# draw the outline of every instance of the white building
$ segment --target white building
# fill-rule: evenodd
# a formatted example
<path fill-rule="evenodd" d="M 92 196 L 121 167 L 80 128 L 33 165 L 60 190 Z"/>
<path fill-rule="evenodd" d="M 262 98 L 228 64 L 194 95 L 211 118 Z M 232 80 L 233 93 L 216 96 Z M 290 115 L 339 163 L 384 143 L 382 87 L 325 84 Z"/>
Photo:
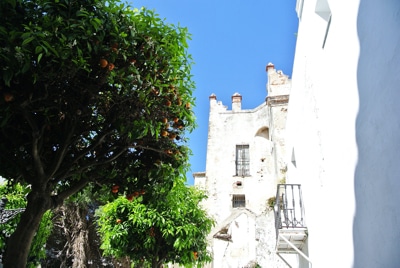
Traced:
<path fill-rule="evenodd" d="M 276 71 L 273 65 L 269 64 L 267 68 L 269 78 L 268 95 L 266 101 L 260 100 L 261 105 L 251 110 L 241 110 L 241 104 L 242 96 L 236 92 L 232 97 L 232 109 L 230 110 L 219 101 L 215 95 L 210 95 L 210 105 L 206 171 L 194 174 L 196 185 L 207 190 L 208 198 L 203 204 L 216 221 L 216 226 L 210 235 L 210 243 L 213 253 L 214 260 L 210 267 L 220 268 L 229 267 L 235 268 L 244 267 L 253 267 L 257 264 L 263 267 L 286 267 L 285 263 L 275 253 L 275 244 L 276 234 L 274 224 L 274 213 L 267 205 L 267 199 L 275 196 L 277 183 L 285 178 L 284 145 L 287 105 L 291 82 L 282 72 Z"/>
<path fill-rule="evenodd" d="M 380 268 L 400 267 L 400 106 L 398 102 L 400 96 L 400 0 L 362 0 L 344 1 L 322 0 L 298 0 L 296 7 L 299 19 L 299 26 L 286 128 L 287 137 L 286 142 L 288 170 L 286 183 L 299 183 L 302 187 L 308 236 L 306 244 L 302 250 L 311 262 L 313 268 L 345 267 Z M 312 267 L 304 257 L 299 255 L 298 263 L 291 263 L 293 267 Z"/>

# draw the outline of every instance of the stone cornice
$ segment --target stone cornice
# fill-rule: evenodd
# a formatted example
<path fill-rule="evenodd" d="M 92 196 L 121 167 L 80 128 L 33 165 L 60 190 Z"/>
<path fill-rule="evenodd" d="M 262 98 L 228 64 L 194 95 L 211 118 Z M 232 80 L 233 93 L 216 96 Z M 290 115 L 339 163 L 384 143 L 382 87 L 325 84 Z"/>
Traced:
<path fill-rule="evenodd" d="M 287 105 L 289 100 L 289 95 L 278 95 L 276 96 L 269 96 L 266 98 L 266 102 L 267 106 L 274 106 Z"/>

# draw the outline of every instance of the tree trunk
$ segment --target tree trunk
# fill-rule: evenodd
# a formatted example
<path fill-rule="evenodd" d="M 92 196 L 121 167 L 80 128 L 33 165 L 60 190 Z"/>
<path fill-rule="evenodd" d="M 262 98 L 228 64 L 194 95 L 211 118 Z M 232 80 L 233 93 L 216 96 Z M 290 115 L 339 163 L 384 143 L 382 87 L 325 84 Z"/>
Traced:
<path fill-rule="evenodd" d="M 85 218 L 85 212 L 78 206 L 72 205 L 68 206 L 69 215 L 71 215 L 71 221 L 76 223 L 72 231 L 72 252 L 74 255 L 74 259 L 73 263 L 72 268 L 81 268 L 87 266 L 88 248 L 87 250 L 88 244 L 88 222 Z"/>
<path fill-rule="evenodd" d="M 162 268 L 163 266 L 163 261 L 161 258 L 160 260 L 158 256 L 154 256 L 152 260 L 152 268 Z"/>
<path fill-rule="evenodd" d="M 158 264 L 157 257 L 153 257 L 152 262 L 152 268 L 158 268 Z"/>
<path fill-rule="evenodd" d="M 43 215 L 46 211 L 50 209 L 52 204 L 50 195 L 45 194 L 32 191 L 28 196 L 28 203 L 25 212 L 21 215 L 21 219 L 15 231 L 8 240 L 5 254 L 3 261 L 4 268 L 25 268 L 26 266 L 28 256 L 33 238 L 38 228 Z"/>

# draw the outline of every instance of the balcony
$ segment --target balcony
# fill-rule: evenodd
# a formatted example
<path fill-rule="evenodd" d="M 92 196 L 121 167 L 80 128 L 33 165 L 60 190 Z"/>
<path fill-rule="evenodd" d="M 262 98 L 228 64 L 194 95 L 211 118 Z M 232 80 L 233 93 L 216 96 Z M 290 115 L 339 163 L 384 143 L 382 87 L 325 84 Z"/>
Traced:
<path fill-rule="evenodd" d="M 280 257 L 279 253 L 291 253 L 300 254 L 309 261 L 307 256 L 302 252 L 307 238 L 307 228 L 305 224 L 304 209 L 301 190 L 301 185 L 297 184 L 279 184 L 278 183 L 274 209 L 275 215 L 275 223 L 277 240 L 276 247 L 276 252 Z"/>

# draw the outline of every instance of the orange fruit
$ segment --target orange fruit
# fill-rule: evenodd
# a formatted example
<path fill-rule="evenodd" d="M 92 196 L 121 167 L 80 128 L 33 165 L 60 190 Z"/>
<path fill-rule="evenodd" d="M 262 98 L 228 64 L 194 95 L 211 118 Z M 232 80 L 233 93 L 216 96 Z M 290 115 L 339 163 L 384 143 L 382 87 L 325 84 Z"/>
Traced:
<path fill-rule="evenodd" d="M 110 71 L 114 69 L 115 65 L 113 63 L 109 63 L 108 66 L 108 70 Z"/>
<path fill-rule="evenodd" d="M 103 68 L 107 67 L 108 63 L 109 62 L 105 59 L 101 59 L 99 62 L 100 67 Z"/>
<path fill-rule="evenodd" d="M 175 139 L 176 135 L 175 133 L 170 133 L 169 136 L 170 140 L 171 140 Z"/>
<path fill-rule="evenodd" d="M 165 130 L 164 129 L 161 133 L 161 136 L 165 137 L 168 136 L 168 132 Z"/>
<path fill-rule="evenodd" d="M 186 103 L 185 107 L 188 109 L 190 109 L 190 103 Z"/>
<path fill-rule="evenodd" d="M 165 105 L 168 107 L 172 106 L 171 105 L 171 101 L 170 100 L 166 100 Z"/>
<path fill-rule="evenodd" d="M 14 100 L 14 96 L 10 93 L 4 93 L 4 99 L 6 102 L 10 102 Z"/>
<path fill-rule="evenodd" d="M 176 117 L 172 120 L 176 123 L 179 121 L 179 118 Z"/>
<path fill-rule="evenodd" d="M 169 121 L 168 120 L 167 118 L 163 118 L 162 122 L 165 124 Z"/>
<path fill-rule="evenodd" d="M 118 224 L 119 224 L 123 221 L 121 219 L 117 219 L 116 222 Z"/>
<path fill-rule="evenodd" d="M 112 189 L 112 193 L 118 193 L 118 189 Z"/>

